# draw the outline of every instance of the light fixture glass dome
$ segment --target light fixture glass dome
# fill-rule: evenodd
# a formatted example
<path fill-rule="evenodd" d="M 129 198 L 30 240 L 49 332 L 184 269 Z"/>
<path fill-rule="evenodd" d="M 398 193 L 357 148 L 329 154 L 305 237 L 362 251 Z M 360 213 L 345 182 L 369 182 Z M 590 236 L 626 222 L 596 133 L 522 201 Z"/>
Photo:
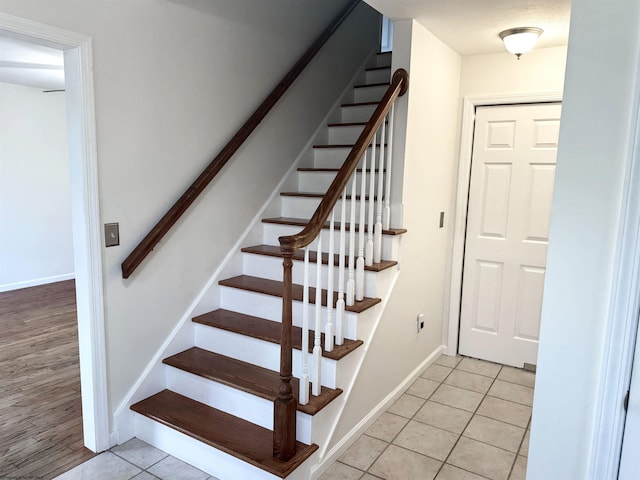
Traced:
<path fill-rule="evenodd" d="M 522 54 L 526 53 L 532 49 L 543 31 L 542 29 L 534 27 L 522 27 L 505 30 L 499 34 L 500 38 L 504 41 L 505 47 L 509 52 L 515 55 L 519 59 Z"/>

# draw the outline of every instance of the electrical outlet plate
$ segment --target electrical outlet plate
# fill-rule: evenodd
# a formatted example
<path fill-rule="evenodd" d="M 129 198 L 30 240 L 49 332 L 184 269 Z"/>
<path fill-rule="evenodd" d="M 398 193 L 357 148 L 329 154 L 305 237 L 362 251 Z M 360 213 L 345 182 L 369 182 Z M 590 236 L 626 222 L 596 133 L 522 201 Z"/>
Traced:
<path fill-rule="evenodd" d="M 105 237 L 105 246 L 108 247 L 115 246 L 119 245 L 119 223 L 109 223 L 104 225 Z"/>

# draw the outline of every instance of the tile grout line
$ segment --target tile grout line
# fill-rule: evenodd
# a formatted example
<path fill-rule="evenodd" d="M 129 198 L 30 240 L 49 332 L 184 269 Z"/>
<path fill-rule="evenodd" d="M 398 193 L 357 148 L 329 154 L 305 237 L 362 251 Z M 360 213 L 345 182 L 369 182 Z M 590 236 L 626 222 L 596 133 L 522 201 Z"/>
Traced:
<path fill-rule="evenodd" d="M 508 479 L 510 479 L 517 460 L 520 455 L 520 451 L 524 442 L 524 438 L 525 438 L 527 434 L 528 428 L 531 424 L 532 420 L 532 415 L 529 420 L 525 429 L 525 433 L 522 438 L 518 447 L 518 451 L 516 454 L 513 464 L 509 473 Z M 527 457 L 526 456 L 528 462 L 528 455 Z"/>
<path fill-rule="evenodd" d="M 496 374 L 486 392 L 483 396 L 473 413 L 458 437 L 458 438 L 445 459 L 438 473 L 442 470 L 443 466 L 445 465 L 458 444 L 464 433 L 475 416 L 480 406 L 487 396 L 490 389 L 493 384 L 497 378 L 502 369 L 502 365 Z M 456 370 L 464 358 L 471 358 L 469 357 L 462 357 L 458 362 L 456 366 L 452 371 Z M 460 467 L 455 467 L 467 471 L 469 471 Z M 480 475 L 475 472 L 469 472 L 478 475 Z M 461 369 L 460 369 L 460 371 L 466 371 Z M 471 371 L 466 373 L 472 373 Z"/>
<path fill-rule="evenodd" d="M 387 442 L 387 445 L 371 464 L 364 473 L 369 474 L 376 477 L 376 478 L 380 478 L 369 471 L 370 469 L 377 461 L 388 448 L 392 445 L 399 448 L 425 457 L 439 462 L 443 462 L 442 461 L 415 451 L 406 448 L 399 445 L 394 444 L 393 441 L 395 440 L 411 421 L 415 421 L 421 424 L 424 424 L 414 419 L 417 414 L 422 408 L 439 387 L 443 384 L 444 379 L 445 379 L 450 375 L 453 370 L 453 368 L 438 385 L 428 397 L 429 398 L 424 398 L 413 395 L 405 392 L 412 387 L 409 387 L 405 390 L 402 395 L 408 395 L 423 400 L 422 404 L 411 417 L 405 417 L 401 415 L 396 414 L 385 409 L 385 413 L 389 413 L 400 417 L 407 420 L 407 422 L 389 442 Z M 441 464 L 434 477 L 438 475 L 444 463 Z M 421 375 L 417 378 L 423 378 Z M 366 436 L 366 432 L 362 434 Z M 429 379 L 425 379 L 427 380 L 436 381 Z M 370 438 L 375 438 L 374 436 Z M 447 430 L 441 429 L 445 431 Z"/>

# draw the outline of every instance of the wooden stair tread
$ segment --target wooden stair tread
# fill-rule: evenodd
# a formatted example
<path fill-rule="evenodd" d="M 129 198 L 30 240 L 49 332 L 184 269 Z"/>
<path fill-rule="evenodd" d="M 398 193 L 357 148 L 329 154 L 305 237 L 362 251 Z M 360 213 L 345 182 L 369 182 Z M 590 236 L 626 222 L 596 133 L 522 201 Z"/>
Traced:
<path fill-rule="evenodd" d="M 282 297 L 283 293 L 283 282 L 245 275 L 240 275 L 235 277 L 230 278 L 219 281 L 220 285 L 278 297 Z M 351 312 L 360 313 L 368 309 L 381 302 L 381 299 L 377 298 L 364 297 L 362 301 L 355 301 L 354 305 L 350 306 L 346 306 L 346 310 Z M 303 297 L 303 286 L 298 284 L 293 284 L 292 289 L 293 300 L 302 301 Z M 309 300 L 310 304 L 315 304 L 315 288 L 309 287 Z M 321 304 L 327 306 L 327 291 L 323 289 L 321 295 Z M 337 299 L 337 292 L 334 292 L 333 305 Z"/>
<path fill-rule="evenodd" d="M 280 247 L 269 245 L 255 245 L 257 246 L 246 247 L 242 248 L 242 252 L 268 256 L 281 257 Z M 365 266 L 365 270 L 377 272 L 382 271 L 393 266 L 397 265 L 397 261 L 383 260 L 379 263 L 375 263 L 370 266 Z M 304 261 L 304 251 L 300 249 L 294 253 L 293 260 Z M 317 251 L 310 251 L 309 257 L 311 263 L 316 263 L 317 255 Z M 324 252 L 322 256 L 322 263 L 326 265 L 328 262 L 328 253 Z M 339 254 L 334 254 L 334 265 L 337 265 L 339 260 Z"/>
<path fill-rule="evenodd" d="M 381 83 L 363 84 L 356 85 L 352 88 L 356 89 L 363 88 L 377 87 L 384 86 L 389 86 L 390 84 L 390 82 L 379 82 Z"/>
<path fill-rule="evenodd" d="M 364 106 L 379 105 L 380 102 L 373 101 L 371 102 L 359 102 L 345 103 L 341 104 L 341 107 L 353 107 Z"/>
<path fill-rule="evenodd" d="M 317 444 L 307 445 L 296 441 L 296 452 L 293 458 L 287 462 L 280 461 L 273 457 L 273 432 L 269 430 L 249 422 L 168 390 L 164 390 L 131 406 L 132 410 L 138 413 L 231 455 L 279 477 L 284 478 L 298 467 L 318 449 Z"/>
<path fill-rule="evenodd" d="M 391 70 L 391 66 L 377 66 L 375 67 L 370 67 L 366 68 L 366 71 L 371 71 L 382 70 L 386 69 Z"/>
<path fill-rule="evenodd" d="M 280 345 L 281 333 L 281 323 L 224 309 L 220 309 L 195 317 L 191 321 L 204 325 L 248 336 Z M 339 360 L 356 349 L 364 343 L 360 340 L 354 340 L 344 339 L 344 344 L 336 345 L 331 352 L 323 350 L 322 355 L 327 358 L 334 360 Z M 292 343 L 294 349 L 300 350 L 302 343 L 302 328 L 294 326 L 292 330 Z M 309 353 L 313 348 L 313 331 L 309 331 Z M 324 346 L 324 334 L 322 334 L 322 343 Z"/>
<path fill-rule="evenodd" d="M 296 197 L 311 198 L 323 198 L 326 193 L 318 192 L 306 192 L 292 191 L 290 192 L 281 192 L 280 196 Z M 346 197 L 347 200 L 351 200 L 353 198 L 351 194 L 348 194 Z M 356 199 L 358 202 L 362 198 L 361 195 L 356 195 Z M 368 195 L 364 197 L 366 201 L 369 201 L 370 197 Z M 377 197 L 378 196 L 374 197 L 374 201 L 377 201 Z"/>
<path fill-rule="evenodd" d="M 342 123 L 344 122 L 341 122 L 337 123 L 330 123 L 326 125 L 329 127 L 341 127 L 360 126 L 364 126 L 368 123 L 366 122 L 348 122 Z M 384 122 L 388 124 L 388 120 Z"/>
<path fill-rule="evenodd" d="M 314 147 L 312 148 L 319 149 L 351 149 L 355 146 L 352 144 L 317 144 L 312 146 Z M 376 143 L 376 148 L 378 148 L 382 145 L 380 143 Z M 371 148 L 370 144 L 367 148 L 369 149 Z M 385 142 L 384 146 L 386 147 L 387 145 Z M 302 171 L 299 168 L 298 171 Z"/>
<path fill-rule="evenodd" d="M 288 217 L 275 217 L 269 218 L 262 219 L 262 223 L 269 223 L 276 224 L 300 226 L 304 227 L 308 224 L 308 220 L 304 219 Z M 392 228 L 390 229 L 383 229 L 382 233 L 386 235 L 398 235 L 403 234 L 407 232 L 407 230 L 403 228 L 400 229 L 396 228 Z M 340 222 L 335 222 L 334 225 L 335 230 L 339 230 L 341 226 Z M 329 229 L 329 222 L 326 222 L 323 227 L 325 229 Z M 356 225 L 355 230 L 358 231 L 359 229 L 359 225 Z M 349 224 L 347 222 L 346 226 L 347 230 L 349 228 Z"/>
<path fill-rule="evenodd" d="M 303 172 L 325 172 L 336 173 L 341 169 L 337 168 L 327 168 L 307 167 L 299 167 L 296 171 Z M 363 170 L 359 167 L 356 171 L 361 173 Z M 376 167 L 375 171 L 376 173 L 380 171 Z M 367 168 L 367 172 L 371 171 Z M 386 169 L 382 171 L 386 173 Z"/>
<path fill-rule="evenodd" d="M 277 399 L 280 382 L 279 373 L 274 371 L 215 353 L 197 347 L 193 347 L 165 359 L 162 363 L 229 386 L 271 401 Z M 333 400 L 342 393 L 342 389 L 332 389 L 325 387 L 321 387 L 321 394 L 317 396 L 310 395 L 309 404 L 297 406 L 298 410 L 311 415 L 315 415 Z M 291 382 L 296 401 L 299 397 L 299 381 L 296 377 Z"/>

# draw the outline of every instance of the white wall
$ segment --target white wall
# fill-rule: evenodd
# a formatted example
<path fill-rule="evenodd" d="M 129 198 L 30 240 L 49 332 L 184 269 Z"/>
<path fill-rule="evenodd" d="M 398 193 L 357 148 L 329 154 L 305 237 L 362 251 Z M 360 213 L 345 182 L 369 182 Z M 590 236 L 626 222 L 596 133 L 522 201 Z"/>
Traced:
<path fill-rule="evenodd" d="M 394 150 L 394 168 L 404 165 L 401 189 L 404 212 L 403 226 L 409 230 L 402 240 L 400 271 L 396 285 L 371 344 L 366 346 L 368 352 L 332 442 L 337 442 L 434 352 L 441 344 L 446 280 L 448 276 L 451 228 L 448 216 L 454 211 L 452 201 L 456 167 L 457 131 L 460 67 L 460 56 L 444 44 L 418 23 L 412 20 L 394 21 L 394 46 L 393 69 L 404 67 L 410 74 L 408 93 L 399 100 L 396 109 L 399 129 L 395 133 L 399 148 Z M 419 313 L 424 313 L 425 327 L 420 334 L 416 334 L 416 320 Z M 442 210 L 446 213 L 445 228 L 439 229 L 439 215 Z M 406 142 L 403 153 L 401 143 L 406 134 Z M 401 127 L 406 122 L 406 133 Z"/>
<path fill-rule="evenodd" d="M 634 118 L 638 91 L 638 63 L 640 47 L 640 4 L 635 0 L 621 0 L 613 3 L 596 0 L 573 0 L 563 111 L 548 256 L 529 461 L 527 476 L 528 480 L 604 478 L 590 474 L 590 465 L 595 457 L 593 438 L 598 415 L 596 410 L 603 381 L 601 371 L 606 359 L 603 355 L 605 336 L 612 318 L 609 312 L 620 226 L 622 187 L 629 163 L 632 140 L 636 134 Z M 612 348 L 617 348 L 618 339 L 613 338 Z"/>
<path fill-rule="evenodd" d="M 93 40 L 99 179 L 102 222 L 120 222 L 121 246 L 103 250 L 109 396 L 111 410 L 115 409 L 299 153 L 368 53 L 377 45 L 379 16 L 366 5 L 360 6 L 272 112 L 203 195 L 128 281 L 121 279 L 120 263 L 240 126 L 344 4 L 344 0 L 331 0 L 320 4 L 295 0 L 223 0 L 214 2 L 202 0 L 60 0 L 53 6 L 47 1 L 2 0 L 1 11 L 92 36 Z"/>
<path fill-rule="evenodd" d="M 73 278 L 74 267 L 71 222 L 71 198 L 65 104 L 64 92 L 43 94 L 41 89 L 5 83 L 0 83 L 0 291 L 4 291 Z"/>
<path fill-rule="evenodd" d="M 561 92 L 563 88 L 567 46 L 535 49 L 524 55 L 518 60 L 506 51 L 492 54 L 462 56 L 462 71 L 460 85 L 461 97 L 470 96 L 497 95 L 523 93 Z"/>

